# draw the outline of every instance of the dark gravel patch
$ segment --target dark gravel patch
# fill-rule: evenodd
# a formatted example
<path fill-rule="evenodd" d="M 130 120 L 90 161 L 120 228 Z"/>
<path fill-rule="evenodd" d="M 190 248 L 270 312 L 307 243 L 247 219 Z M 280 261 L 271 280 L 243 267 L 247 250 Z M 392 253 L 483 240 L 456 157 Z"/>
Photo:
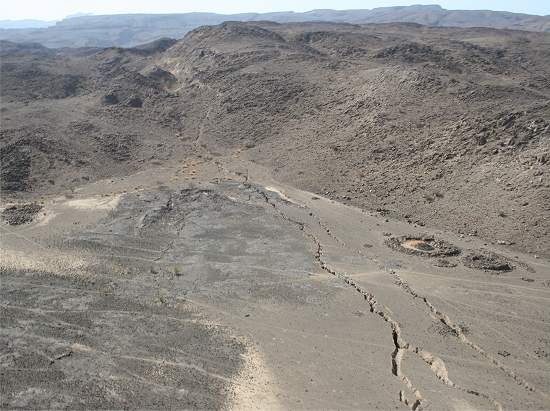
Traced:
<path fill-rule="evenodd" d="M 29 223 L 33 221 L 37 213 L 38 213 L 42 210 L 43 206 L 39 204 L 35 203 L 26 203 L 28 204 L 15 205 L 7 208 L 1 213 L 2 220 L 6 222 L 10 225 L 20 225 Z"/>
<path fill-rule="evenodd" d="M 508 272 L 513 270 L 514 266 L 509 260 L 502 256 L 495 253 L 489 252 L 472 252 L 466 256 L 462 260 L 463 264 L 467 267 L 475 269 L 493 272 Z"/>

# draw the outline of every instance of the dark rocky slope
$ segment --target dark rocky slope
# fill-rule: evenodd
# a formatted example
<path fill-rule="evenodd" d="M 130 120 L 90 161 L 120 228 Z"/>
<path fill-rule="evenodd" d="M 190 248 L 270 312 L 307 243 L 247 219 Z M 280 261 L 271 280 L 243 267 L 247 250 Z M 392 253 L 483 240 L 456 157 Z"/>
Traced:
<path fill-rule="evenodd" d="M 128 173 L 181 158 L 197 150 L 208 150 L 212 156 L 234 152 L 271 168 L 278 179 L 345 202 L 423 224 L 480 236 L 544 255 L 550 250 L 549 222 L 550 212 L 549 164 L 550 160 L 550 34 L 488 29 L 431 28 L 410 24 L 365 25 L 329 24 L 227 23 L 195 30 L 170 47 L 164 42 L 134 49 L 86 49 L 47 51 L 37 47 L 2 44 L 2 187 L 9 195 L 33 197 L 37 194 L 60 192 L 103 177 Z M 22 73 L 35 73 L 26 78 Z"/>

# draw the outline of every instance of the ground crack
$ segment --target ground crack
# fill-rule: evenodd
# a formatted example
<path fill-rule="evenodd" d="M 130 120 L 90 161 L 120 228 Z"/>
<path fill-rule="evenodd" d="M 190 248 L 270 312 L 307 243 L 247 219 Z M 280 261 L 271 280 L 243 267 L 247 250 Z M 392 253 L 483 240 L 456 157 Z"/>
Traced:
<path fill-rule="evenodd" d="M 431 303 L 428 298 L 419 294 L 411 288 L 409 284 L 400 277 L 394 270 L 389 270 L 390 274 L 394 279 L 394 283 L 406 293 L 410 295 L 414 298 L 422 300 L 436 318 L 452 330 L 460 341 L 472 349 L 511 378 L 520 386 L 532 392 L 537 392 L 547 399 L 546 394 L 536 390 L 534 386 L 518 375 L 512 370 L 507 367 L 501 362 L 490 354 L 477 344 L 470 340 L 464 333 L 461 327 L 450 319 L 448 315 L 442 312 Z M 502 409 L 501 404 L 487 395 L 479 392 L 461 387 L 452 382 L 453 386 L 467 393 L 483 397 L 493 402 L 498 409 Z"/>
<path fill-rule="evenodd" d="M 414 386 L 412 382 L 402 371 L 401 366 L 404 355 L 406 351 L 410 351 L 410 344 L 402 338 L 401 330 L 398 322 L 391 317 L 384 309 L 380 308 L 375 296 L 362 288 L 352 279 L 347 275 L 331 268 L 323 258 L 323 248 L 319 239 L 312 233 L 305 229 L 306 224 L 291 218 L 278 208 L 276 204 L 272 201 L 266 193 L 248 183 L 244 183 L 246 187 L 253 190 L 261 196 L 267 204 L 274 208 L 283 219 L 297 225 L 302 232 L 316 245 L 315 258 L 323 270 L 341 280 L 361 294 L 370 307 L 370 312 L 377 315 L 390 325 L 392 332 L 392 337 L 394 348 L 391 356 L 392 362 L 391 372 L 395 376 L 404 384 L 414 397 L 414 400 L 409 400 L 402 389 L 399 393 L 399 399 L 413 411 L 417 411 L 421 410 L 423 405 L 426 401 L 418 389 Z"/>

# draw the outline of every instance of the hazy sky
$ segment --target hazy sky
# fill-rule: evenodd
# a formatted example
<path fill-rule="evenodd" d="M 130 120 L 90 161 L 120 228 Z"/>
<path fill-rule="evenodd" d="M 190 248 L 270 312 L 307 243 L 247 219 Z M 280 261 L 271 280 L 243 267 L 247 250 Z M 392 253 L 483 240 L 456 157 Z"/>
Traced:
<path fill-rule="evenodd" d="M 392 0 L 292 0 L 262 1 L 242 0 L 191 0 L 185 1 L 175 0 L 3 0 L 0 3 L 0 20 L 7 19 L 29 19 L 56 20 L 75 13 L 111 14 L 120 13 L 168 13 L 198 11 L 206 11 L 226 13 L 279 11 L 305 11 L 318 8 L 349 9 L 368 9 L 382 6 L 421 4 L 439 4 L 446 9 L 480 9 L 503 10 L 544 15 L 550 15 L 550 0 L 444 0 L 424 3 L 420 0 L 414 1 Z"/>

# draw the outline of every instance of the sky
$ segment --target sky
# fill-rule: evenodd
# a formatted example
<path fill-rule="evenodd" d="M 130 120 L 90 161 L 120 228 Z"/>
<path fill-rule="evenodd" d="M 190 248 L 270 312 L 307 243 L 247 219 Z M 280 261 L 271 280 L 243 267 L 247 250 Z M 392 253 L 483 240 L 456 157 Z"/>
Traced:
<path fill-rule="evenodd" d="M 0 0 L 0 20 L 15 19 L 59 20 L 68 15 L 79 13 L 106 14 L 131 13 L 171 13 L 201 11 L 224 13 L 255 12 L 286 11 L 303 11 L 326 8 L 339 9 L 369 9 L 377 7 L 418 4 L 438 4 L 447 9 L 480 9 L 501 10 L 543 15 L 550 15 L 550 0 L 445 0 L 424 2 L 420 0 L 413 1 L 395 0 L 284 0 L 268 1 L 236 0 L 126 0 Z"/>

